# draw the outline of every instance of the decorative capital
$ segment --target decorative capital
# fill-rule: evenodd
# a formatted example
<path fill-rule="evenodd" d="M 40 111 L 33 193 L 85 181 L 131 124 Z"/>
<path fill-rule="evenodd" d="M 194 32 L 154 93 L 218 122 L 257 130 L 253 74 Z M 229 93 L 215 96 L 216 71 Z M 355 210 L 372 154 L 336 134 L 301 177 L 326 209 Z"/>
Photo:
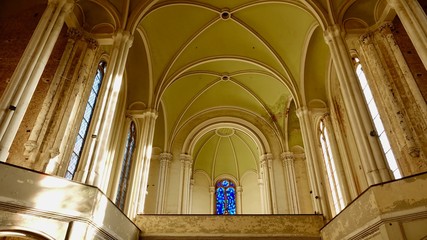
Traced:
<path fill-rule="evenodd" d="M 326 43 L 334 42 L 333 41 L 333 39 L 337 38 L 342 36 L 342 32 L 341 27 L 337 24 L 329 26 L 328 26 L 326 30 L 324 32 L 324 36 Z"/>
<path fill-rule="evenodd" d="M 304 115 L 308 114 L 309 111 L 307 107 L 305 106 L 303 106 L 297 109 L 296 110 L 296 114 L 298 118 L 302 118 Z"/>
<path fill-rule="evenodd" d="M 180 157 L 180 161 L 183 163 L 192 164 L 192 156 L 187 154 L 181 154 Z"/>
<path fill-rule="evenodd" d="M 59 148 L 55 147 L 57 148 L 53 148 L 49 151 L 50 157 L 51 159 L 59 155 L 60 153 L 60 152 Z"/>
<path fill-rule="evenodd" d="M 28 140 L 24 145 L 25 150 L 24 151 L 24 156 L 29 156 L 38 146 L 37 142 L 33 140 Z"/>
<path fill-rule="evenodd" d="M 161 163 L 169 163 L 171 160 L 172 162 L 173 156 L 171 153 L 163 152 L 164 153 L 160 153 L 159 159 Z"/>
<path fill-rule="evenodd" d="M 366 44 L 364 45 L 372 44 L 373 36 L 374 35 L 370 32 L 368 32 L 366 33 L 362 35 L 361 35 L 359 39 L 361 43 Z"/>
<path fill-rule="evenodd" d="M 390 22 L 386 22 L 381 25 L 380 25 L 378 29 L 380 33 L 386 35 L 391 34 L 394 29 L 394 25 Z"/>
<path fill-rule="evenodd" d="M 292 164 L 294 161 L 295 157 L 293 152 L 284 152 L 281 154 L 281 158 L 283 166 L 290 164 Z"/>
<path fill-rule="evenodd" d="M 265 154 L 260 156 L 260 161 L 261 165 L 266 164 L 269 162 L 273 160 L 273 155 L 270 153 Z"/>
<path fill-rule="evenodd" d="M 69 28 L 67 31 L 67 35 L 69 39 L 76 40 L 80 39 L 81 37 L 82 39 L 83 34 L 81 30 L 74 28 Z"/>
<path fill-rule="evenodd" d="M 92 38 L 87 38 L 85 39 L 88 44 L 88 47 L 93 50 L 96 50 L 99 46 L 99 44 L 97 40 Z"/>

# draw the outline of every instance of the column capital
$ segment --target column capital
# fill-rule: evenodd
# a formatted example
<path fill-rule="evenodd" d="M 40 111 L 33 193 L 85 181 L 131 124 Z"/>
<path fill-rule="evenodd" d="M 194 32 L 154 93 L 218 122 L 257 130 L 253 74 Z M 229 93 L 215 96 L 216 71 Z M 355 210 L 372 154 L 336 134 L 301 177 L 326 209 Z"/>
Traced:
<path fill-rule="evenodd" d="M 149 117 L 156 119 L 157 119 L 158 115 L 158 114 L 157 110 L 149 108 L 142 110 L 127 110 L 126 115 L 127 116 L 132 117 L 136 119 L 140 119 L 144 118 Z"/>
<path fill-rule="evenodd" d="M 236 186 L 236 192 L 240 193 L 244 191 L 243 190 L 242 186 Z"/>
<path fill-rule="evenodd" d="M 378 30 L 381 34 L 386 35 L 392 34 L 393 29 L 394 31 L 394 26 L 392 22 L 385 22 L 379 26 Z"/>
<path fill-rule="evenodd" d="M 69 39 L 76 40 L 80 39 L 83 35 L 83 33 L 80 29 L 74 28 L 68 28 L 67 31 L 67 36 Z"/>
<path fill-rule="evenodd" d="M 86 40 L 85 41 L 88 43 L 88 47 L 93 50 L 96 50 L 99 46 L 99 44 L 97 40 L 93 38 L 89 37 L 88 37 L 84 39 Z"/>
<path fill-rule="evenodd" d="M 168 163 L 172 161 L 173 157 L 173 155 L 172 154 L 167 152 L 162 152 L 164 153 L 160 153 L 159 159 L 161 163 Z"/>
<path fill-rule="evenodd" d="M 363 44 L 368 45 L 368 44 L 372 44 L 373 37 L 373 33 L 371 32 L 366 32 L 368 33 L 363 34 L 359 37 L 359 41 Z"/>
<path fill-rule="evenodd" d="M 183 163 L 188 163 L 192 164 L 193 160 L 191 155 L 187 154 L 180 154 L 180 161 Z"/>
<path fill-rule="evenodd" d="M 297 109 L 296 110 L 296 114 L 298 118 L 300 118 L 309 113 L 309 109 L 305 106 L 303 106 Z"/>
<path fill-rule="evenodd" d="M 266 164 L 268 162 L 273 160 L 273 155 L 271 153 L 267 153 L 260 156 L 260 163 L 262 164 Z"/>
<path fill-rule="evenodd" d="M 326 43 L 332 42 L 333 40 L 334 39 L 338 37 L 342 37 L 343 31 L 341 29 L 340 25 L 336 24 L 328 26 L 324 32 L 324 36 Z"/>
<path fill-rule="evenodd" d="M 130 31 L 121 29 L 119 29 L 115 34 L 113 37 L 113 40 L 116 41 L 121 41 L 126 42 L 127 47 L 130 48 L 132 46 L 134 38 Z"/>
<path fill-rule="evenodd" d="M 282 162 L 283 166 L 288 165 L 286 164 L 290 164 L 294 162 L 295 157 L 293 152 L 284 152 L 280 155 Z"/>
<path fill-rule="evenodd" d="M 215 187 L 214 186 L 210 186 L 209 188 L 209 192 L 212 193 L 216 192 L 215 191 Z"/>

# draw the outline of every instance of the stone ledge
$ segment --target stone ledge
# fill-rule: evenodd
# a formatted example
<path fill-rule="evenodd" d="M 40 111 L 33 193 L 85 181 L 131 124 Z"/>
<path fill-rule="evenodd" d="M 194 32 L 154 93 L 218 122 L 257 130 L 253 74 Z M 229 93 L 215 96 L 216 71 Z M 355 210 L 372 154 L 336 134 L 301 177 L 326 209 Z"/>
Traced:
<path fill-rule="evenodd" d="M 141 235 L 143 239 L 215 239 L 246 239 L 250 238 L 263 239 L 320 239 L 320 229 L 324 224 L 324 219 L 322 215 L 226 215 L 190 215 L 138 215 L 136 219 L 136 223 L 142 231 Z"/>

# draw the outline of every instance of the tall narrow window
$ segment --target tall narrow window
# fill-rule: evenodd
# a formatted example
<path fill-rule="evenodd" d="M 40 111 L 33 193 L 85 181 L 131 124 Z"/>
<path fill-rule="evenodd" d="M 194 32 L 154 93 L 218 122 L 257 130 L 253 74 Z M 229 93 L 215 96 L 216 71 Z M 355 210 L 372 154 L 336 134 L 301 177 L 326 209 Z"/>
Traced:
<path fill-rule="evenodd" d="M 333 205 L 334 205 L 335 214 L 337 214 L 342 210 L 344 206 L 344 202 L 343 197 L 336 170 L 335 164 L 332 153 L 330 145 L 328 133 L 325 125 L 322 118 L 319 125 L 320 131 L 320 139 L 323 155 L 329 185 L 331 193 Z"/>
<path fill-rule="evenodd" d="M 88 129 L 92 118 L 93 113 L 97 99 L 101 85 L 105 72 L 106 66 L 106 62 L 102 61 L 98 64 L 97 71 L 86 106 L 82 121 L 78 132 L 71 157 L 65 176 L 69 180 L 73 179 L 75 173 L 79 162 L 87 134 Z"/>
<path fill-rule="evenodd" d="M 126 199 L 126 195 L 128 186 L 128 182 L 132 163 L 132 157 L 135 147 L 136 136 L 136 132 L 135 123 L 132 121 L 130 125 L 130 128 L 128 132 L 126 142 L 124 154 L 120 176 L 117 194 L 116 199 L 116 204 L 122 211 L 124 208 L 124 204 Z"/>
<path fill-rule="evenodd" d="M 355 58 L 356 64 L 356 73 L 358 77 L 363 93 L 366 102 L 368 106 L 369 111 L 375 127 L 376 132 L 380 140 L 381 146 L 387 160 L 389 167 L 393 174 L 395 179 L 401 178 L 401 174 L 396 161 L 395 157 L 393 153 L 387 136 L 381 119 L 379 113 L 371 91 L 361 65 L 358 58 Z"/>
<path fill-rule="evenodd" d="M 216 214 L 221 215 L 235 215 L 236 213 L 236 201 L 235 194 L 236 192 L 235 185 L 232 181 L 225 179 L 218 181 L 216 185 Z"/>

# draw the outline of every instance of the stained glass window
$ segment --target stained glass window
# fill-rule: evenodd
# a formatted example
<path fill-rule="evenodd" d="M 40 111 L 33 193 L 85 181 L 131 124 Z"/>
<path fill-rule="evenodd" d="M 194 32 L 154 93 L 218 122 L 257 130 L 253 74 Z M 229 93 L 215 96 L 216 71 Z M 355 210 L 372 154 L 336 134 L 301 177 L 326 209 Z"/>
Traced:
<path fill-rule="evenodd" d="M 88 101 L 85 110 L 82 121 L 80 125 L 79 129 L 74 146 L 71 156 L 70 161 L 65 174 L 65 178 L 69 179 L 69 180 L 73 179 L 75 173 L 79 162 L 87 134 L 88 129 L 90 124 L 97 99 L 106 68 L 106 62 L 101 61 L 98 66 L 97 72 L 93 83 Z"/>
<path fill-rule="evenodd" d="M 392 172 L 395 179 L 401 178 L 401 174 L 394 155 L 391 148 L 388 138 L 378 111 L 377 106 L 375 102 L 370 88 L 363 70 L 358 58 L 355 58 L 356 64 L 356 73 L 358 77 L 360 85 L 362 89 L 365 100 L 368 106 L 369 111 L 375 127 L 376 133 L 379 138 L 382 149 L 385 156 L 390 169 Z"/>
<path fill-rule="evenodd" d="M 128 183 L 130 172 L 132 161 L 132 156 L 135 148 L 136 134 L 136 129 L 135 124 L 132 120 L 127 136 L 124 155 L 122 163 L 122 167 L 119 182 L 118 190 L 116 198 L 116 205 L 122 210 L 124 209 L 124 205 L 127 191 Z"/>
<path fill-rule="evenodd" d="M 235 185 L 232 181 L 225 179 L 218 181 L 216 185 L 216 213 L 219 215 L 235 215 L 236 213 L 236 189 Z"/>

